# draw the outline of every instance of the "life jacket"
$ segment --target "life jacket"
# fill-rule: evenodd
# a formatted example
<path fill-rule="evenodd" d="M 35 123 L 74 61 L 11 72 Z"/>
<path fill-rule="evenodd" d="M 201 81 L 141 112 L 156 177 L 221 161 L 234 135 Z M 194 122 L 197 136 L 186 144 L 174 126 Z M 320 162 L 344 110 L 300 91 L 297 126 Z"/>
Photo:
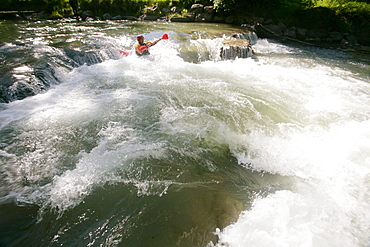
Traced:
<path fill-rule="evenodd" d="M 145 43 L 140 43 L 136 44 L 135 49 L 136 54 L 139 56 L 148 55 L 150 54 L 148 49 L 151 45 L 151 42 L 147 42 Z"/>

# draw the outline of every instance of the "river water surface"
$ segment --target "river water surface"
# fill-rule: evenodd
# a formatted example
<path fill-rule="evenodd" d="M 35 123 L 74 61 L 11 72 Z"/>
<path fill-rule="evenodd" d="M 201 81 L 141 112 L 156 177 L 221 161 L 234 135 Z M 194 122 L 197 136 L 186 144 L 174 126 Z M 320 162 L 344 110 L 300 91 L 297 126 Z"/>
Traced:
<path fill-rule="evenodd" d="M 223 61 L 218 57 L 223 35 L 244 32 L 240 28 L 218 24 L 185 24 L 161 22 L 101 22 L 46 21 L 42 22 L 0 22 L 2 102 L 0 109 L 0 246 L 170 246 L 293 246 L 370 246 L 370 55 L 350 50 L 311 47 L 277 43 L 263 39 L 254 40 L 254 57 Z M 145 58 L 134 56 L 123 57 L 117 50 L 133 47 L 136 35 L 143 34 L 148 41 L 161 37 L 164 32 L 170 37 L 151 48 L 151 55 Z"/>

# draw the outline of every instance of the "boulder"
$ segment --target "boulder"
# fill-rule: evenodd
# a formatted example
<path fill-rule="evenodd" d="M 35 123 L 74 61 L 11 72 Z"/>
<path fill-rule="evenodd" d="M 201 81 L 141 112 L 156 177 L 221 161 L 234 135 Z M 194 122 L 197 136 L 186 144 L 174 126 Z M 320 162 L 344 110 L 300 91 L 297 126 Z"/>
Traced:
<path fill-rule="evenodd" d="M 322 39 L 328 37 L 329 33 L 329 32 L 323 29 L 317 29 L 315 30 L 311 30 L 307 31 L 307 34 L 306 34 L 308 38 L 315 39 L 317 38 Z"/>
<path fill-rule="evenodd" d="M 306 36 L 307 30 L 302 28 L 297 28 L 296 33 L 296 37 L 300 40 L 306 40 Z"/>
<path fill-rule="evenodd" d="M 134 16 L 126 16 L 122 18 L 125 18 L 123 19 L 130 20 L 138 20 L 138 18 Z"/>
<path fill-rule="evenodd" d="M 192 13 L 196 14 L 203 13 L 204 11 L 204 5 L 200 4 L 193 4 L 190 9 L 189 12 Z"/>
<path fill-rule="evenodd" d="M 83 20 L 87 22 L 93 21 L 96 20 L 92 17 L 87 17 L 83 19 Z"/>
<path fill-rule="evenodd" d="M 282 32 L 287 29 L 286 25 L 282 22 L 281 21 L 278 23 L 278 27 L 281 31 Z"/>
<path fill-rule="evenodd" d="M 104 19 L 102 20 L 112 20 L 113 17 L 108 13 L 105 13 L 102 18 Z"/>
<path fill-rule="evenodd" d="M 225 18 L 224 21 L 226 24 L 231 24 L 235 23 L 235 17 L 233 16 L 229 16 Z"/>
<path fill-rule="evenodd" d="M 249 41 L 244 39 L 230 38 L 226 39 L 224 39 L 223 44 L 220 51 L 220 57 L 225 60 L 230 59 L 241 58 L 245 58 L 249 57 L 253 55 L 253 51 Z"/>
<path fill-rule="evenodd" d="M 213 6 L 205 6 L 204 9 L 204 13 L 208 14 L 213 15 L 215 11 Z"/>
<path fill-rule="evenodd" d="M 192 20 L 188 17 L 173 17 L 169 19 L 171 20 L 169 21 L 174 22 L 188 22 Z"/>
<path fill-rule="evenodd" d="M 297 28 L 297 34 L 304 36 L 306 36 L 307 30 L 302 28 Z"/>
<path fill-rule="evenodd" d="M 232 35 L 233 38 L 239 39 L 243 39 L 248 40 L 250 45 L 252 45 L 256 44 L 258 40 L 258 36 L 254 33 L 256 32 L 251 31 L 250 32 L 242 33 L 240 33 Z"/>
<path fill-rule="evenodd" d="M 344 37 L 346 41 L 347 39 L 348 43 L 353 44 L 358 44 L 358 42 L 357 38 L 353 35 L 349 34 L 345 34 Z"/>
<path fill-rule="evenodd" d="M 284 36 L 292 38 L 294 38 L 295 40 L 296 36 L 296 30 L 294 26 L 293 28 L 291 28 L 284 30 Z"/>
<path fill-rule="evenodd" d="M 197 14 L 195 17 L 195 21 L 198 22 L 210 22 L 212 21 L 212 17 L 214 17 L 210 14 L 204 13 L 199 13 L 201 14 Z"/>
<path fill-rule="evenodd" d="M 172 11 L 170 9 L 166 8 L 162 8 L 161 11 L 163 14 L 168 14 Z"/>
<path fill-rule="evenodd" d="M 182 9 L 176 6 L 174 6 L 169 10 L 173 13 L 181 13 L 182 11 Z"/>
<path fill-rule="evenodd" d="M 214 16 L 213 18 L 213 22 L 217 23 L 221 23 L 224 22 L 225 18 L 222 16 Z"/>
<path fill-rule="evenodd" d="M 156 21 L 159 17 L 156 15 L 146 15 L 143 19 L 143 20 L 152 21 Z"/>
<path fill-rule="evenodd" d="M 144 8 L 142 12 L 147 15 L 156 16 L 158 16 L 160 12 L 160 10 L 158 6 L 157 5 L 153 5 L 155 6 L 152 6 Z"/>
<path fill-rule="evenodd" d="M 83 11 L 81 14 L 82 19 L 84 20 L 88 18 L 89 17 L 93 18 L 93 13 L 90 11 Z"/>
<path fill-rule="evenodd" d="M 112 17 L 112 20 L 122 20 L 122 17 L 119 15 Z"/>
<path fill-rule="evenodd" d="M 272 19 L 268 19 L 263 22 L 265 24 L 263 25 L 268 25 L 273 24 L 273 23 Z"/>
<path fill-rule="evenodd" d="M 340 42 L 343 38 L 342 34 L 339 32 L 333 31 L 335 32 L 330 32 L 329 35 L 333 42 Z"/>
<path fill-rule="evenodd" d="M 277 35 L 281 36 L 283 33 L 283 29 L 280 27 L 282 26 L 271 24 L 267 25 L 264 27 L 269 31 L 276 35 Z"/>

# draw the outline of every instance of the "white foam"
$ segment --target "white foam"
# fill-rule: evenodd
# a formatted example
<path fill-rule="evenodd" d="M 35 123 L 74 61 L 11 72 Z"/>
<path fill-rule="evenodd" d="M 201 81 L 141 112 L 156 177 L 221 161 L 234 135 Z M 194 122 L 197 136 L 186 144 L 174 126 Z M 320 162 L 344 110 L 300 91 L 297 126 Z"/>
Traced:
<path fill-rule="evenodd" d="M 63 212 L 80 204 L 97 187 L 116 181 L 135 184 L 140 196 L 163 195 L 173 181 L 157 181 L 153 179 L 135 179 L 129 176 L 130 172 L 140 172 L 135 165 L 135 160 L 148 157 L 162 157 L 165 144 L 142 133 L 134 124 L 143 120 L 140 111 L 155 115 L 155 123 L 163 136 L 185 136 L 191 140 L 202 140 L 208 145 L 227 146 L 243 167 L 254 170 L 280 175 L 283 183 L 284 177 L 293 182 L 291 188 L 255 198 L 252 207 L 241 214 L 236 223 L 216 232 L 220 239 L 216 246 L 363 246 L 367 245 L 370 216 L 369 194 L 370 178 L 370 126 L 368 105 L 370 105 L 369 86 L 343 69 L 331 68 L 323 64 L 316 64 L 308 58 L 301 60 L 290 56 L 295 50 L 282 45 L 274 45 L 263 39 L 256 44 L 257 51 L 262 54 L 276 53 L 282 59 L 270 58 L 265 55 L 256 60 L 250 58 L 231 61 L 207 61 L 197 64 L 185 62 L 179 55 L 179 45 L 163 40 L 151 49 L 151 55 L 148 59 L 131 56 L 91 66 L 83 66 L 62 77 L 66 81 L 43 94 L 8 104 L 0 116 L 1 129 L 11 126 L 25 132 L 22 137 L 26 139 L 39 138 L 37 152 L 25 154 L 23 168 L 40 163 L 43 170 L 56 169 L 50 174 L 33 174 L 35 180 L 50 179 L 49 183 L 29 191 L 18 197 L 30 202 L 40 200 L 44 203 Z M 86 125 L 90 123 L 100 126 L 91 148 L 79 151 L 75 157 L 78 161 L 69 167 L 60 168 L 50 159 L 45 162 L 45 156 L 58 159 L 58 147 L 52 144 L 59 143 L 67 145 L 68 141 L 60 142 L 63 132 Z M 196 44 L 211 50 L 218 45 L 217 41 L 203 39 Z M 147 34 L 147 40 L 158 37 L 159 33 Z M 2 151 L 1 156 L 13 158 L 12 154 Z M 128 44 L 130 39 L 122 39 L 117 43 Z"/>
<path fill-rule="evenodd" d="M 272 66 L 270 79 L 262 74 L 260 78 L 269 84 L 269 90 L 277 105 L 291 101 L 295 106 L 281 105 L 290 108 L 297 109 L 300 118 L 290 123 L 277 123 L 269 128 L 265 125 L 252 130 L 249 134 L 240 134 L 233 131 L 225 139 L 241 164 L 252 169 L 293 178 L 294 182 L 291 191 L 284 190 L 275 192 L 265 197 L 256 198 L 251 208 L 243 212 L 236 223 L 216 232 L 220 239 L 216 246 L 366 246 L 369 242 L 370 208 L 370 161 L 369 157 L 370 143 L 370 124 L 367 106 L 370 101 L 368 84 L 353 79 L 347 71 L 337 69 L 335 74 L 331 68 L 319 65 L 315 70 L 301 66 L 296 69 L 290 69 L 287 78 L 276 79 L 285 72 L 284 66 Z M 285 94 L 290 98 L 278 98 Z M 280 92 L 282 87 L 285 92 Z"/>

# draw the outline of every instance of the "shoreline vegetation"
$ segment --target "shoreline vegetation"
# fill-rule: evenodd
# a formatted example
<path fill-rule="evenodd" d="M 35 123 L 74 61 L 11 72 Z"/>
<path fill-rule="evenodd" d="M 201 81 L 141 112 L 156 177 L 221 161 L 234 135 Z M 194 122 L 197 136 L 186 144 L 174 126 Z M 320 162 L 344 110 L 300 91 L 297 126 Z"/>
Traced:
<path fill-rule="evenodd" d="M 370 0 L 243 0 L 203 0 L 199 1 L 193 0 L 6 0 L 0 10 L 0 19 L 15 19 L 38 20 L 68 18 L 75 18 L 80 21 L 105 20 L 146 20 L 153 21 L 157 20 L 177 22 L 208 22 L 241 25 L 246 28 L 255 31 L 260 38 L 270 38 L 312 43 L 333 43 L 370 46 Z"/>

